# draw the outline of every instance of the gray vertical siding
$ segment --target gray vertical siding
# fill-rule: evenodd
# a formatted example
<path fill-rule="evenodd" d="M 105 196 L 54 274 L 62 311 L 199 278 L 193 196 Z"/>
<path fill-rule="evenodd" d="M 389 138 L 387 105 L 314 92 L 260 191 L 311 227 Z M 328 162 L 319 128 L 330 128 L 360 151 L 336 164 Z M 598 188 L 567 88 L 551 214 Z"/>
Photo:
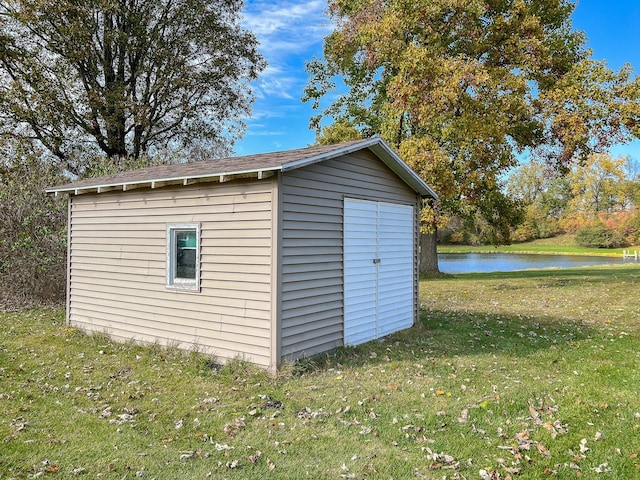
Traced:
<path fill-rule="evenodd" d="M 281 237 L 281 277 L 282 281 L 281 308 L 281 349 L 283 357 L 293 359 L 327 350 L 343 344 L 343 199 L 348 197 L 412 205 L 418 207 L 418 196 L 383 163 L 367 150 L 361 150 L 352 154 L 287 172 L 282 175 Z M 417 263 L 415 264 L 414 298 L 417 303 Z"/>
<path fill-rule="evenodd" d="M 270 338 L 272 299 L 273 179 L 260 181 L 232 182 L 225 184 L 203 184 L 179 188 L 143 189 L 127 192 L 88 194 L 70 197 L 68 316 L 71 324 L 89 331 L 104 332 L 117 339 L 159 343 L 199 349 L 224 359 L 240 355 L 255 363 L 267 366 L 272 363 Z M 199 293 L 170 290 L 165 287 L 166 225 L 195 222 L 201 224 L 201 289 Z"/>

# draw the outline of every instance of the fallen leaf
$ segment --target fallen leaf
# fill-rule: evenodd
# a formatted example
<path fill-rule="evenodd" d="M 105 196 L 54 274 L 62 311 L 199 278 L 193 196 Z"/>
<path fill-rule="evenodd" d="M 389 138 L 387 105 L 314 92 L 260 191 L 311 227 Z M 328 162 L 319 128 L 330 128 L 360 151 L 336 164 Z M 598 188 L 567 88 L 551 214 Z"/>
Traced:
<path fill-rule="evenodd" d="M 590 450 L 586 445 L 587 441 L 586 438 L 583 438 L 580 442 L 580 453 L 584 454 Z"/>
<path fill-rule="evenodd" d="M 255 452 L 255 454 L 249 456 L 248 459 L 251 463 L 256 463 L 262 455 L 262 452 L 258 450 L 258 451 Z"/>
<path fill-rule="evenodd" d="M 479 470 L 480 477 L 484 480 L 500 480 L 500 473 L 494 470 L 490 472 L 484 469 Z"/>
<path fill-rule="evenodd" d="M 531 403 L 529 403 L 528 407 L 532 418 L 534 419 L 538 419 L 539 417 L 539 412 L 535 409 Z"/>
<path fill-rule="evenodd" d="M 554 425 L 548 422 L 547 422 L 543 424 L 544 428 L 546 428 L 550 433 L 552 438 L 555 439 L 557 436 L 557 431 L 554 426 Z"/>
<path fill-rule="evenodd" d="M 598 467 L 590 468 L 597 473 L 604 473 L 611 472 L 612 470 L 612 468 L 608 466 L 608 462 L 607 462 L 600 464 Z"/>
<path fill-rule="evenodd" d="M 181 451 L 180 454 L 180 460 L 183 460 L 195 457 L 196 456 L 196 452 L 194 451 Z"/>
<path fill-rule="evenodd" d="M 539 452 L 547 457 L 551 457 L 551 453 L 549 451 L 544 445 L 540 443 L 536 443 L 536 447 Z"/>
<path fill-rule="evenodd" d="M 521 450 L 530 450 L 531 446 L 533 445 L 533 441 L 530 440 L 528 431 L 524 430 L 524 431 L 518 433 L 515 438 L 518 443 L 518 448 Z"/>
<path fill-rule="evenodd" d="M 458 417 L 457 421 L 460 423 L 465 423 L 468 421 L 469 415 L 468 408 L 467 410 L 466 408 L 461 411 L 460 417 Z"/>
<path fill-rule="evenodd" d="M 235 448 L 226 444 L 222 444 L 216 443 L 215 445 L 215 449 L 218 451 L 222 451 L 231 450 Z"/>

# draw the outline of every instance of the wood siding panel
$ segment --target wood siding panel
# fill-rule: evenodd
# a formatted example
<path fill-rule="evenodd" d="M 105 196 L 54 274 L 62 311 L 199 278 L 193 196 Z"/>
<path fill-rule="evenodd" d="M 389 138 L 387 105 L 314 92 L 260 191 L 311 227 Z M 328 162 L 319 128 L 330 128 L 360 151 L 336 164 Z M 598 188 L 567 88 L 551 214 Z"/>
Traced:
<path fill-rule="evenodd" d="M 142 189 L 125 192 L 71 196 L 69 239 L 70 250 L 69 317 L 71 323 L 85 330 L 108 333 L 117 339 L 129 339 L 198 348 L 225 359 L 240 355 L 266 367 L 270 362 L 269 348 L 272 300 L 272 233 L 273 180 L 203 184 L 178 188 Z M 166 288 L 166 224 L 201 223 L 201 292 L 182 292 Z"/>
<path fill-rule="evenodd" d="M 418 206 L 418 198 L 415 192 L 411 189 L 370 152 L 364 150 L 352 154 L 284 173 L 282 180 L 283 195 L 282 206 L 282 355 L 287 358 L 294 359 L 326 350 L 343 344 L 343 203 L 345 197 L 357 198 Z"/>

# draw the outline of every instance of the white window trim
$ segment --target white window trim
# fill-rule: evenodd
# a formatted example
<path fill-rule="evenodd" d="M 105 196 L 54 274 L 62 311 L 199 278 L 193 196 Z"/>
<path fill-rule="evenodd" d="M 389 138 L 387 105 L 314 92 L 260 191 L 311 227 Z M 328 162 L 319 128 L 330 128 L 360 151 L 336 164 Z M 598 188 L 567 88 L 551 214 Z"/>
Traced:
<path fill-rule="evenodd" d="M 192 223 L 188 224 L 167 224 L 166 231 L 166 288 L 176 290 L 195 292 L 200 292 L 200 245 L 201 227 L 199 223 Z M 175 277 L 176 269 L 176 232 L 185 230 L 195 230 L 196 234 L 196 245 L 195 249 L 196 253 L 196 266 L 195 279 L 184 279 Z"/>

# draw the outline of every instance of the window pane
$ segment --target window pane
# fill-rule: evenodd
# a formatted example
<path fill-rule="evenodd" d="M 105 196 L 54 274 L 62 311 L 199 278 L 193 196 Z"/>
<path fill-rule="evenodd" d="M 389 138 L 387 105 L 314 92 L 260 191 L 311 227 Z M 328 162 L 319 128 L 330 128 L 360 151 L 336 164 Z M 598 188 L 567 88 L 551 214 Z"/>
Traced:
<path fill-rule="evenodd" d="M 196 230 L 184 230 L 182 231 L 177 231 L 175 239 L 176 243 L 176 278 L 191 279 L 196 279 Z"/>

